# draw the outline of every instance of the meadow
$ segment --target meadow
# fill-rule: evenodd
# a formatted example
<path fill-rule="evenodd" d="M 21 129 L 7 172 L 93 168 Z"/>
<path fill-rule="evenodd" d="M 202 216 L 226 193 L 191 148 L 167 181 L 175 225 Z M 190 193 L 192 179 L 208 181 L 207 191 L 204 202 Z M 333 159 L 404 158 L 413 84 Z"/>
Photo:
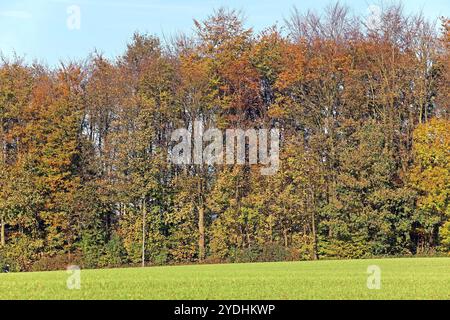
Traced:
<path fill-rule="evenodd" d="M 450 258 L 405 258 L 399 259 L 344 260 L 242 264 L 173 266 L 161 267 L 96 270 L 80 270 L 80 290 L 70 290 L 67 286 L 67 279 L 71 276 L 66 271 L 48 272 L 0 274 L 0 299 L 159 299 L 163 300 L 184 299 L 247 299 L 254 300 L 263 299 L 366 299 L 450 299 Z M 368 289 L 367 280 L 369 276 L 366 269 L 371 265 L 377 265 L 381 271 L 381 289 Z"/>

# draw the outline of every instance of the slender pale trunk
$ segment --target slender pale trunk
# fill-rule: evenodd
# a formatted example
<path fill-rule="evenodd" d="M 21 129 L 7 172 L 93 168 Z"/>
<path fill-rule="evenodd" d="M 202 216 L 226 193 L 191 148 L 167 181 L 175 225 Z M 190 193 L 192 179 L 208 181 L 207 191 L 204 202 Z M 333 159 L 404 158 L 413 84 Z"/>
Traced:
<path fill-rule="evenodd" d="M 142 219 L 143 223 L 142 228 L 142 267 L 145 267 L 145 241 L 146 231 L 145 233 L 146 225 L 146 213 L 147 213 L 145 197 L 142 202 Z"/>
<path fill-rule="evenodd" d="M 199 261 L 203 261 L 205 257 L 205 222 L 204 205 L 203 196 L 202 179 L 200 179 L 199 186 L 198 185 L 199 191 L 199 196 L 198 217 L 198 224 L 199 238 L 198 242 L 199 252 Z"/>
<path fill-rule="evenodd" d="M 3 247 L 5 246 L 5 224 L 3 216 L 1 219 L 1 224 L 0 241 L 0 246 Z"/>
<path fill-rule="evenodd" d="M 315 208 L 316 208 L 315 203 L 315 199 L 313 191 L 311 191 L 311 202 L 310 206 L 312 210 L 311 211 L 311 225 L 313 240 L 313 247 L 312 258 L 313 260 L 317 260 L 319 259 L 318 255 L 317 242 L 316 225 Z"/>
<path fill-rule="evenodd" d="M 199 220 L 198 224 L 199 232 L 199 260 L 202 261 L 205 257 L 205 236 L 204 217 L 204 209 L 202 205 L 199 209 Z"/>
<path fill-rule="evenodd" d="M 283 229 L 284 245 L 287 249 L 288 245 L 288 228 L 286 225 Z M 285 206 L 283 204 L 283 210 L 284 216 L 288 217 L 287 216 L 287 211 Z"/>
<path fill-rule="evenodd" d="M 316 231 L 315 214 L 315 210 L 313 207 L 311 218 L 312 222 L 312 226 L 313 244 L 313 252 L 312 256 L 313 260 L 318 260 L 317 247 L 317 238 Z"/>

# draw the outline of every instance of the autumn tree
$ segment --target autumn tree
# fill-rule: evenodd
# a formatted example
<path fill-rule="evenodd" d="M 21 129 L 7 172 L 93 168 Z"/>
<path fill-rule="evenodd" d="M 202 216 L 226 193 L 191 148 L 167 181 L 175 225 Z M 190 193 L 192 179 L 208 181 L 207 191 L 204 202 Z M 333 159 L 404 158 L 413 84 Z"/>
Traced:
<path fill-rule="evenodd" d="M 450 214 L 449 208 L 450 190 L 450 134 L 450 124 L 448 120 L 442 119 L 433 119 L 425 124 L 419 125 L 414 132 L 414 164 L 410 172 L 409 178 L 411 185 L 419 193 L 418 204 L 417 223 L 415 227 L 416 232 L 420 238 L 419 246 L 423 249 L 433 248 L 437 246 L 437 235 L 439 231 L 444 246 L 448 251 L 449 235 L 449 223 L 448 219 Z"/>

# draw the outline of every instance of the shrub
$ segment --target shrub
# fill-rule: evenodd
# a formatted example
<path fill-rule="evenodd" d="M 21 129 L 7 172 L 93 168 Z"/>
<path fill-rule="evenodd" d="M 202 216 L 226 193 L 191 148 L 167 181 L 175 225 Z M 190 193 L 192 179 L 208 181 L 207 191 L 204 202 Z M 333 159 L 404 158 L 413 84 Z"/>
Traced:
<path fill-rule="evenodd" d="M 291 248 L 288 249 L 288 256 L 287 260 L 292 261 L 307 260 L 311 260 L 313 257 L 314 244 L 314 240 L 311 235 L 299 234 L 293 234 Z"/>
<path fill-rule="evenodd" d="M 3 251 L 3 259 L 6 263 L 10 265 L 10 271 L 13 272 L 27 271 L 31 270 L 32 264 L 40 258 L 40 253 L 43 249 L 43 240 L 39 240 L 33 239 L 29 237 L 23 236 L 19 237 L 14 237 L 8 242 Z"/>
<path fill-rule="evenodd" d="M 268 262 L 283 261 L 287 260 L 288 255 L 288 251 L 287 248 L 280 244 L 276 243 L 269 243 L 271 244 L 267 244 L 262 247 L 262 251 L 260 255 L 258 260 L 262 262 Z"/>
<path fill-rule="evenodd" d="M 370 244 L 363 243 L 359 242 L 347 241 L 333 239 L 329 241 L 319 241 L 319 255 L 330 258 L 347 259 L 351 259 L 366 258 L 371 256 L 371 249 Z"/>
<path fill-rule="evenodd" d="M 448 221 L 441 227 L 440 232 L 442 247 L 442 251 L 447 254 L 450 255 L 450 221 Z"/>
<path fill-rule="evenodd" d="M 103 267 L 119 267 L 126 262 L 125 251 L 122 241 L 118 235 L 114 235 L 110 240 L 105 246 L 104 250 L 104 254 L 100 258 L 99 265 Z"/>
<path fill-rule="evenodd" d="M 97 268 L 99 265 L 100 258 L 103 253 L 103 247 L 93 236 L 88 233 L 85 233 L 82 238 L 80 243 L 80 247 L 82 255 L 82 266 L 85 268 Z"/>
<path fill-rule="evenodd" d="M 155 265 L 163 265 L 167 263 L 168 259 L 168 250 L 164 249 L 163 249 L 157 253 L 158 254 L 153 255 L 151 262 Z"/>
<path fill-rule="evenodd" d="M 1 250 L 0 253 L 0 273 L 6 272 L 4 271 L 7 270 L 10 272 L 19 271 L 18 266 L 14 264 L 15 263 L 8 258 L 7 258 L 6 254 L 4 250 Z"/>
<path fill-rule="evenodd" d="M 53 256 L 44 256 L 34 263 L 31 269 L 33 271 L 47 271 L 66 270 L 69 265 L 80 265 L 82 260 L 80 255 L 74 254 L 76 255 L 70 254 L 72 255 L 66 254 L 60 254 Z"/>
<path fill-rule="evenodd" d="M 231 253 L 229 259 L 230 262 L 242 263 L 257 262 L 259 259 L 260 253 L 259 248 L 255 247 L 250 247 L 248 248 L 233 248 L 231 251 L 230 249 Z"/>

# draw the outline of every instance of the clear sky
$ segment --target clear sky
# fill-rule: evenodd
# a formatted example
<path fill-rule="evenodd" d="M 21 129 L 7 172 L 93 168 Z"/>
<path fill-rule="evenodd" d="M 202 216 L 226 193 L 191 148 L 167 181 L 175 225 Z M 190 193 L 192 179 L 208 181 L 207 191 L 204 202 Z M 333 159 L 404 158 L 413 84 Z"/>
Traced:
<path fill-rule="evenodd" d="M 148 32 L 152 34 L 169 36 L 179 31 L 188 32 L 192 30 L 192 18 L 201 19 L 212 13 L 213 9 L 223 6 L 243 10 L 247 19 L 247 26 L 260 30 L 277 22 L 282 24 L 284 18 L 288 16 L 294 5 L 301 11 L 310 9 L 319 12 L 333 1 L 327 0 L 168 0 L 5 0 L 0 0 L 0 51 L 9 58 L 14 51 L 28 61 L 37 60 L 53 65 L 61 60 L 84 58 L 95 49 L 110 57 L 121 54 L 134 31 Z M 450 16 L 450 0 L 404 0 L 403 4 L 407 12 L 423 12 L 427 17 L 434 19 L 440 16 Z M 380 0 L 341 0 L 340 2 L 348 5 L 356 15 L 367 15 L 370 5 L 380 5 Z"/>

